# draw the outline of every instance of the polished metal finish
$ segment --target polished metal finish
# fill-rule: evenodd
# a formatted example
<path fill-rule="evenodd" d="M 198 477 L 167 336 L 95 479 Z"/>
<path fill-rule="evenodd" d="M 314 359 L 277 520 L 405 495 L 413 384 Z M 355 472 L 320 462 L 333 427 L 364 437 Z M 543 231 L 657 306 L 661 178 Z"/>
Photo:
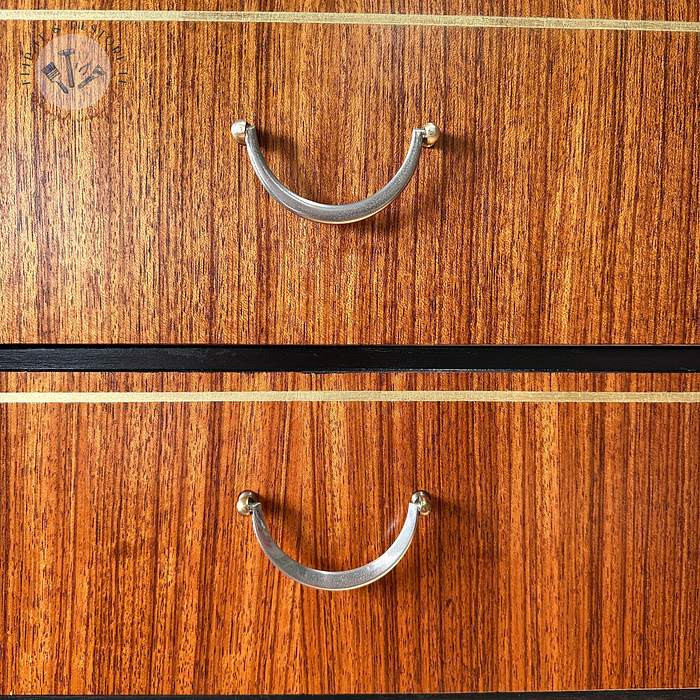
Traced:
<path fill-rule="evenodd" d="M 259 503 L 258 495 L 251 491 L 244 491 L 239 495 L 237 503 L 237 510 L 240 515 L 245 516 L 250 516 L 252 513 L 252 506 Z"/>
<path fill-rule="evenodd" d="M 365 566 L 345 571 L 334 572 L 311 569 L 297 562 L 284 553 L 273 540 L 263 517 L 262 506 L 256 494 L 251 491 L 244 491 L 239 496 L 237 510 L 242 515 L 252 515 L 254 531 L 261 548 L 270 561 L 284 574 L 303 585 L 322 590 L 349 590 L 365 586 L 383 577 L 395 567 L 405 554 L 414 536 L 419 516 L 428 514 L 431 509 L 430 497 L 425 491 L 419 491 L 413 494 L 408 509 L 406 520 L 397 538 L 385 553 Z"/>
<path fill-rule="evenodd" d="M 411 502 L 419 506 L 421 515 L 426 515 L 430 513 L 432 509 L 432 506 L 429 494 L 424 491 L 416 491 L 412 496 Z"/>
<path fill-rule="evenodd" d="M 433 123 L 429 122 L 423 126 L 424 133 L 423 140 L 423 146 L 429 148 L 435 144 L 439 138 L 440 134 L 439 128 Z"/>
<path fill-rule="evenodd" d="M 240 144 L 245 145 L 245 136 L 246 128 L 250 125 L 244 120 L 238 120 L 232 124 L 231 129 L 233 135 L 236 141 Z"/>
<path fill-rule="evenodd" d="M 244 120 L 237 120 L 231 127 L 232 133 L 238 143 L 245 144 L 254 170 L 263 185 L 270 195 L 284 207 L 302 217 L 316 222 L 335 224 L 351 223 L 370 217 L 387 207 L 406 187 L 417 167 L 422 147 L 432 147 L 440 136 L 439 129 L 431 122 L 418 129 L 414 129 L 407 156 L 393 179 L 380 190 L 366 199 L 350 204 L 330 205 L 318 203 L 300 197 L 284 186 L 274 175 L 267 164 L 260 149 L 255 127 Z"/>

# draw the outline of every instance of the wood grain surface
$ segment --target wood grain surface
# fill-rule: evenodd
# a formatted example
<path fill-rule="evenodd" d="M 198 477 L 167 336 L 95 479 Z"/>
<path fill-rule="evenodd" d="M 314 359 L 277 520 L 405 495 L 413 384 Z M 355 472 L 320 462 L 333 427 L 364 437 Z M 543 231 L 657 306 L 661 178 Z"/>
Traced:
<path fill-rule="evenodd" d="M 700 36 L 688 33 L 251 24 L 118 22 L 104 24 L 122 45 L 130 77 L 126 84 L 113 84 L 104 100 L 81 112 L 60 111 L 20 81 L 19 49 L 53 29 L 50 22 L 0 23 L 0 76 L 7 98 L 0 101 L 0 287 L 3 291 L 0 342 L 203 343 L 692 343 L 700 340 L 700 206 Z M 301 221 L 271 200 L 257 181 L 244 150 L 230 137 L 229 124 L 241 116 L 258 125 L 263 153 L 282 181 L 304 196 L 331 203 L 366 197 L 387 182 L 403 160 L 412 128 L 432 119 L 446 132 L 437 148 L 425 152 L 411 185 L 391 207 L 369 221 L 339 228 Z M 684 3 L 664 3 L 667 16 Z"/>
<path fill-rule="evenodd" d="M 90 373 L 4 372 L 0 374 L 0 392 L 18 393 L 23 392 L 209 392 L 322 391 L 453 391 L 606 392 L 671 393 L 700 391 L 700 374 L 558 374 L 536 373 L 461 373 L 319 374 L 281 373 L 142 373 L 94 372 Z"/>
<path fill-rule="evenodd" d="M 314 403 L 298 404 L 0 406 L 0 693 L 151 693 L 408 692 L 699 686 L 700 682 L 700 471 L 700 408 L 696 405 L 554 405 Z M 273 570 L 256 545 L 250 523 L 234 513 L 237 492 L 250 487 L 261 493 L 271 531 L 285 550 L 308 565 L 333 569 L 361 565 L 387 548 L 404 516 L 408 497 L 418 486 L 434 494 L 434 514 L 424 519 L 405 559 L 388 577 L 367 588 L 335 595 L 301 588 Z"/>
<path fill-rule="evenodd" d="M 443 0 L 438 4 L 428 4 L 422 0 L 234 0 L 131 0 L 6 0 L 3 7 L 22 9 L 89 9 L 112 10 L 128 9 L 155 10 L 253 11 L 362 12 L 479 15 L 503 16 L 601 18 L 651 20 L 696 21 L 700 18 L 698 4 L 692 0 L 572 0 Z"/>

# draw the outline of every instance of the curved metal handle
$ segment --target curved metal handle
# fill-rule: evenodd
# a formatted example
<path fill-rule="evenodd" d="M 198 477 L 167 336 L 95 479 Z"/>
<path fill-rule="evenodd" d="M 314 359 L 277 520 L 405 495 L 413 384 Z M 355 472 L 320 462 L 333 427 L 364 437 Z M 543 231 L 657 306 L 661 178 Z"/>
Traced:
<path fill-rule="evenodd" d="M 395 567 L 405 554 L 414 536 L 419 515 L 427 515 L 431 509 L 430 495 L 423 491 L 416 492 L 412 496 L 405 524 L 394 542 L 385 553 L 375 560 L 362 567 L 339 572 L 323 571 L 309 568 L 297 562 L 284 553 L 274 541 L 265 523 L 258 495 L 251 491 L 244 491 L 239 495 L 237 509 L 240 514 L 246 516 L 252 515 L 254 531 L 257 539 L 263 551 L 272 564 L 289 577 L 303 585 L 322 590 L 349 590 L 365 586 L 383 577 Z"/>
<path fill-rule="evenodd" d="M 422 147 L 432 147 L 439 138 L 440 130 L 431 122 L 418 129 L 414 129 L 407 156 L 393 179 L 385 186 L 373 195 L 363 200 L 351 204 L 331 205 L 323 204 L 304 199 L 287 188 L 277 179 L 268 166 L 260 149 L 255 127 L 244 120 L 237 120 L 231 127 L 232 134 L 239 143 L 245 145 L 254 170 L 264 187 L 272 197 L 286 208 L 304 218 L 323 223 L 338 224 L 351 223 L 370 217 L 387 207 L 402 191 L 407 185 L 417 167 Z"/>

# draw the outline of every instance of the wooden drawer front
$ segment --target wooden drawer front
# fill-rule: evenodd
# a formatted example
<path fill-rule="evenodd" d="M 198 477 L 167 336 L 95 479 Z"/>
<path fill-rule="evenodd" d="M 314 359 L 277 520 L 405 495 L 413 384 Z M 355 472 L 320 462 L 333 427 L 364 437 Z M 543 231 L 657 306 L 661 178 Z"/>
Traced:
<path fill-rule="evenodd" d="M 698 404 L 406 403 L 375 402 L 5 405 L 0 407 L 0 659 L 0 693 L 352 693 L 699 686 L 700 682 L 700 471 L 700 408 Z M 261 554 L 248 520 L 235 514 L 237 492 L 253 487 L 262 497 L 270 530 L 285 551 L 308 565 L 335 570 L 359 566 L 386 549 L 404 518 L 410 493 L 420 486 L 433 494 L 434 512 L 419 523 L 417 535 L 405 558 L 386 578 L 366 588 L 336 594 L 303 588 L 279 574 Z"/>
<path fill-rule="evenodd" d="M 17 48 L 57 27 L 70 32 L 70 22 L 4 21 L 0 29 L 0 78 L 10 98 L 1 101 L 0 280 L 3 291 L 0 342 L 119 343 L 699 343 L 698 271 L 700 112 L 699 34 L 693 32 L 406 26 L 105 21 L 104 28 L 120 42 L 128 75 L 93 106 L 76 113 L 56 108 L 18 78 Z M 229 133 L 231 123 L 242 116 L 258 126 L 262 150 L 274 172 L 297 193 L 326 203 L 346 202 L 372 194 L 391 178 L 404 158 L 412 129 L 431 119 L 445 131 L 437 147 L 422 154 L 417 174 L 396 202 L 372 219 L 343 227 L 314 224 L 285 211 L 264 192 L 245 153 Z"/>

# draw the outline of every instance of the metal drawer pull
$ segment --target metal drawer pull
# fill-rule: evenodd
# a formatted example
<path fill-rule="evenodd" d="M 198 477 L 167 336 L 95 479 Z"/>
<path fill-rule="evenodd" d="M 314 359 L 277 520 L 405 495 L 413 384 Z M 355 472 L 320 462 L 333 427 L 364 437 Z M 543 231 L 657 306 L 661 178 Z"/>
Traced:
<path fill-rule="evenodd" d="M 423 491 L 418 491 L 412 495 L 405 523 L 397 538 L 385 553 L 365 566 L 345 571 L 334 572 L 312 569 L 302 565 L 285 554 L 274 541 L 265 523 L 262 511 L 262 506 L 257 495 L 251 491 L 244 491 L 239 495 L 237 506 L 239 514 L 252 517 L 255 535 L 263 551 L 272 564 L 290 578 L 304 585 L 321 590 L 348 590 L 365 586 L 383 577 L 395 567 L 405 554 L 414 536 L 419 515 L 427 515 L 431 509 L 430 495 Z"/>
<path fill-rule="evenodd" d="M 417 167 L 422 147 L 432 147 L 439 138 L 440 131 L 434 124 L 428 123 L 418 129 L 413 130 L 411 141 L 407 156 L 395 176 L 387 185 L 371 196 L 355 203 L 336 205 L 321 204 L 300 197 L 284 186 L 274 175 L 267 164 L 260 150 L 255 127 L 244 120 L 237 120 L 230 129 L 237 142 L 245 145 L 254 170 L 264 187 L 273 198 L 287 209 L 306 219 L 323 223 L 336 224 L 352 223 L 370 217 L 387 207 L 402 191 L 407 185 Z"/>

